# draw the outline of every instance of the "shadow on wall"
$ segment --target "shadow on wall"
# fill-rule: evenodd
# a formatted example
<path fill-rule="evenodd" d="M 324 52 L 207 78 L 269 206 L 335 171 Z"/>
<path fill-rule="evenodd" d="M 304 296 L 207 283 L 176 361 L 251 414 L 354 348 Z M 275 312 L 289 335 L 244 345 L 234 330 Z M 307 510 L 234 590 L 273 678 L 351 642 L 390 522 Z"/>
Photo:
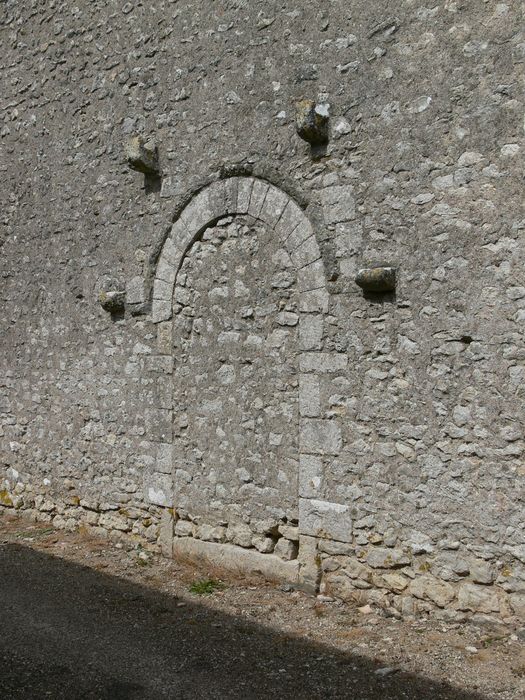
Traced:
<path fill-rule="evenodd" d="M 464 692 L 408 674 L 380 677 L 373 674 L 375 666 L 372 662 L 300 639 L 288 637 L 235 617 L 212 611 L 198 604 L 179 606 L 176 598 L 16 545 L 0 546 L 0 616 L 2 632 L 0 639 L 0 682 L 2 698 L 107 699 L 169 698 L 181 700 L 238 698 L 244 700 L 271 698 L 301 700 L 354 698 L 358 700 L 391 699 L 482 700 L 482 696 Z"/>

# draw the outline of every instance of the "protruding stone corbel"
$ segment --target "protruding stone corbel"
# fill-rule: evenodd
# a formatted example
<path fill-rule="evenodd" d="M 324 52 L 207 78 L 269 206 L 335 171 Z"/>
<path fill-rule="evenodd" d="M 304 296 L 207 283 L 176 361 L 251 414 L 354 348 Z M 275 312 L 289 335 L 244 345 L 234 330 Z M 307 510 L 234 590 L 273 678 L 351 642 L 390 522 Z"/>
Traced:
<path fill-rule="evenodd" d="M 324 103 L 319 104 L 311 100 L 305 99 L 296 103 L 296 129 L 299 136 L 304 140 L 314 146 L 318 146 L 327 145 L 329 138 L 329 105 Z"/>
<path fill-rule="evenodd" d="M 159 166 L 158 149 L 156 143 L 151 139 L 145 140 L 143 136 L 137 135 L 128 139 L 125 146 L 127 162 L 131 168 L 146 175 L 155 176 L 159 176 Z"/>
<path fill-rule="evenodd" d="M 114 314 L 119 314 L 123 313 L 125 309 L 126 295 L 124 291 L 100 291 L 98 297 L 99 302 L 103 309 L 109 313 Z"/>
<path fill-rule="evenodd" d="M 356 283 L 360 287 L 367 293 L 378 294 L 394 292 L 396 287 L 396 271 L 394 267 L 378 267 L 364 268 L 359 270 L 355 279 Z"/>

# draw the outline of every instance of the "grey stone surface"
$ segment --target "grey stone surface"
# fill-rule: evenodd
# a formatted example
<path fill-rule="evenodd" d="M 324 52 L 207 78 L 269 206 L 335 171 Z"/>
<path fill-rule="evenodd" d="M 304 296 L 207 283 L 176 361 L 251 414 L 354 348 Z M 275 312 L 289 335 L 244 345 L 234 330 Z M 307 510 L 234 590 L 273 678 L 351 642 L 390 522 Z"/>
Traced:
<path fill-rule="evenodd" d="M 344 46 L 346 3 L 330 2 L 328 26 L 320 34 L 315 5 L 270 9 L 276 22 L 257 30 L 258 3 L 244 3 L 241 8 L 180 0 L 173 7 L 176 21 L 161 3 L 127 3 L 124 11 L 97 0 L 69 5 L 4 2 L 6 37 L 0 59 L 3 108 L 0 254 L 0 507 L 26 509 L 42 520 L 67 529 L 81 522 L 110 537 L 130 535 L 160 548 L 164 509 L 173 507 L 187 536 L 243 522 L 253 536 L 272 537 L 279 526 L 298 524 L 298 497 L 347 506 L 359 523 L 340 568 L 364 567 L 360 577 L 325 571 L 356 583 L 339 589 L 377 592 L 381 602 L 409 611 L 459 607 L 466 614 L 517 616 L 525 582 L 523 460 L 525 278 L 522 197 L 523 124 L 521 8 L 511 3 L 407 3 L 396 6 L 396 34 L 370 33 L 381 3 L 358 0 L 352 6 L 353 44 Z M 323 158 L 312 159 L 295 133 L 295 102 L 302 96 L 330 105 L 333 137 Z M 154 134 L 162 156 L 162 186 L 129 170 L 124 161 L 123 145 L 131 136 Z M 355 285 L 357 270 L 387 263 L 401 270 L 395 297 L 370 299 Z M 374 550 L 399 550 L 411 560 L 400 573 L 365 563 Z M 99 291 L 126 291 L 126 304 L 110 315 L 99 306 Z M 392 574 L 421 579 L 422 597 L 409 596 Z M 323 82 L 297 83 L 307 54 Z M 274 533 L 258 532 L 257 522 L 268 519 Z M 302 373 L 312 376 L 307 392 L 299 388 Z"/>
<path fill-rule="evenodd" d="M 220 544 L 198 540 L 191 538 L 176 538 L 174 542 L 173 555 L 175 559 L 182 558 L 224 568 L 231 571 L 247 575 L 259 575 L 267 580 L 295 584 L 298 580 L 299 563 L 295 561 L 285 561 L 274 554 L 262 554 L 254 549 L 243 549 L 230 544 Z"/>
<path fill-rule="evenodd" d="M 208 229 L 202 241 L 195 243 L 185 258 L 177 280 L 174 299 L 179 300 L 174 321 L 174 341 L 181 357 L 174 370 L 174 422 L 181 416 L 184 421 L 174 435 L 177 460 L 183 463 L 184 479 L 175 479 L 175 491 L 178 505 L 213 521 L 231 517 L 261 518 L 279 515 L 293 517 L 296 512 L 298 429 L 298 400 L 297 297 L 294 272 L 288 256 L 267 227 L 240 217 Z"/>
<path fill-rule="evenodd" d="M 345 542 L 352 542 L 352 519 L 349 507 L 345 505 L 312 499 L 300 499 L 299 505 L 300 513 L 299 529 L 301 533 L 309 536 Z"/>
<path fill-rule="evenodd" d="M 317 104 L 312 100 L 301 100 L 296 105 L 296 111 L 295 120 L 297 133 L 302 139 L 313 145 L 325 144 L 328 140 L 329 134 L 329 114 L 327 105 Z"/>
<path fill-rule="evenodd" d="M 301 430 L 300 439 L 302 452 L 316 454 L 338 455 L 342 448 L 342 443 L 341 430 L 337 422 L 332 420 L 304 419 L 301 422 Z"/>
<path fill-rule="evenodd" d="M 158 150 L 155 142 L 151 139 L 145 139 L 140 135 L 130 137 L 126 142 L 125 147 L 126 157 L 129 165 L 133 169 L 148 175 L 154 175 L 159 173 L 159 167 Z"/>
<path fill-rule="evenodd" d="M 367 292 L 374 293 L 379 293 L 394 292 L 396 285 L 396 272 L 394 268 L 390 267 L 375 267 L 359 269 L 356 280 L 357 285 Z"/>

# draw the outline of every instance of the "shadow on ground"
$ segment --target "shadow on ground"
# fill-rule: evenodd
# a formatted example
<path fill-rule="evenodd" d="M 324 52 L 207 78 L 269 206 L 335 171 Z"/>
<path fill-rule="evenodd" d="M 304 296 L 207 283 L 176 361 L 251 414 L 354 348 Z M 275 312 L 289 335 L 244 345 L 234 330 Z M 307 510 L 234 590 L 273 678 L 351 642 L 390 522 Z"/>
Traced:
<path fill-rule="evenodd" d="M 210 610 L 198 603 L 179 606 L 180 601 L 175 598 L 18 545 L 0 545 L 0 698 L 25 698 L 129 700 L 147 698 L 168 698 L 176 700 L 215 699 L 347 699 L 481 700 L 482 696 L 464 692 L 411 675 L 401 673 L 383 677 L 375 676 L 373 663 L 357 656 L 340 653 L 308 641 L 291 638 L 240 619 Z"/>

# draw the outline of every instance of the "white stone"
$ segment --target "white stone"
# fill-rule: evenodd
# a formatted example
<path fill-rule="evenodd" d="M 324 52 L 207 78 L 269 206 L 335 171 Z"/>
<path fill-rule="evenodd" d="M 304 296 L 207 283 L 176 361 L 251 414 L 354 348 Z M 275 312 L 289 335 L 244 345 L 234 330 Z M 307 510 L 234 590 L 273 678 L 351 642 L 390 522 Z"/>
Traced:
<path fill-rule="evenodd" d="M 287 561 L 289 561 L 297 558 L 298 548 L 297 543 L 284 538 L 280 538 L 275 545 L 274 554 Z"/>
<path fill-rule="evenodd" d="M 318 498 L 319 496 L 322 483 L 323 468 L 321 456 L 307 455 L 300 455 L 299 466 L 299 493 L 300 497 Z"/>
<path fill-rule="evenodd" d="M 341 504 L 318 500 L 301 498 L 299 501 L 299 530 L 301 534 L 344 542 L 352 542 L 352 520 L 349 507 Z"/>
<path fill-rule="evenodd" d="M 347 367 L 348 361 L 348 356 L 343 353 L 325 353 L 303 352 L 300 358 L 300 368 L 302 372 L 325 372 L 329 373 L 342 371 Z"/>
<path fill-rule="evenodd" d="M 299 331 L 299 341 L 301 350 L 320 350 L 323 336 L 323 326 L 324 322 L 322 317 L 315 315 L 303 315 L 300 320 Z"/>
<path fill-rule="evenodd" d="M 267 580 L 294 584 L 298 582 L 299 576 L 299 564 L 297 560 L 288 562 L 273 554 L 262 554 L 254 549 L 242 549 L 233 545 L 206 542 L 192 538 L 174 539 L 173 550 L 173 558 L 190 559 L 202 564 L 209 565 L 245 575 L 259 575 Z"/>
<path fill-rule="evenodd" d="M 467 610 L 484 613 L 498 612 L 500 608 L 498 597 L 496 593 L 492 588 L 488 588 L 475 584 L 465 583 L 460 587 L 458 597 L 458 608 L 461 610 Z"/>
<path fill-rule="evenodd" d="M 342 442 L 341 429 L 335 420 L 302 419 L 301 423 L 300 438 L 300 448 L 302 453 L 313 454 L 329 454 L 334 455 L 339 454 L 342 448 Z"/>

